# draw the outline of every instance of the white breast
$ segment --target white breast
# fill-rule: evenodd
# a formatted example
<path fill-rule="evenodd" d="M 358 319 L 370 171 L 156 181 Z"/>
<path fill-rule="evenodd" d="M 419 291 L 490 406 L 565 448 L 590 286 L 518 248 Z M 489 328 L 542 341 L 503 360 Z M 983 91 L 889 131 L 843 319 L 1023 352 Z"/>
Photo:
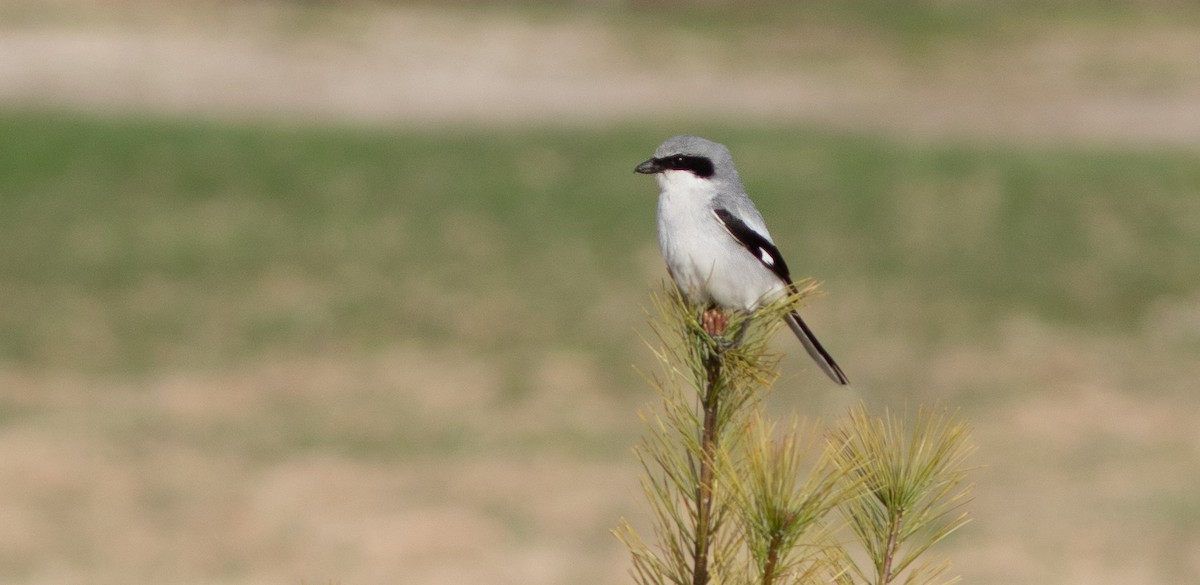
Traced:
<path fill-rule="evenodd" d="M 711 213 L 711 202 L 716 194 L 715 185 L 688 172 L 666 171 L 658 175 L 661 190 L 658 203 L 658 237 L 662 255 L 673 278 L 687 296 L 698 303 L 713 303 L 726 308 L 751 310 L 786 290 L 783 283 L 730 236 Z"/>

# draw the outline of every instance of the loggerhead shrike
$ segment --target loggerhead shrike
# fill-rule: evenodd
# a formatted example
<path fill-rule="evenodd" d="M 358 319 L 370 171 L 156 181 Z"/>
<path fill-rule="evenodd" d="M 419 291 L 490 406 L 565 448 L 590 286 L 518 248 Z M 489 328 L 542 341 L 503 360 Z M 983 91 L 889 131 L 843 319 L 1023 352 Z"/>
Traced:
<path fill-rule="evenodd" d="M 656 175 L 660 188 L 657 210 L 657 229 L 659 244 L 670 274 L 685 295 L 695 302 L 749 312 L 795 291 L 788 268 L 768 231 L 761 215 L 746 193 L 727 146 L 694 136 L 676 136 L 667 140 L 656 149 L 654 157 L 637 166 L 635 172 Z M 794 309 L 784 319 L 821 369 L 838 384 L 847 384 L 848 380 L 838 365 L 818 341 Z"/>

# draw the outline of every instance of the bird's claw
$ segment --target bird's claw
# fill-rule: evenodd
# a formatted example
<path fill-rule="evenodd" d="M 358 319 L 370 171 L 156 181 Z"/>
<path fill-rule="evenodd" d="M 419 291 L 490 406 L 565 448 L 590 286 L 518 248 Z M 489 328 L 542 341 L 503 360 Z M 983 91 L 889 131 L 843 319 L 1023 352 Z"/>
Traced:
<path fill-rule="evenodd" d="M 704 311 L 701 317 L 701 324 L 702 328 L 710 337 L 717 338 L 723 336 L 728 327 L 729 317 L 721 309 L 711 308 Z"/>
<path fill-rule="evenodd" d="M 732 339 L 725 338 L 728 331 L 730 319 L 726 313 L 716 308 L 709 308 L 701 316 L 701 328 L 715 341 L 717 353 L 723 353 L 740 345 L 745 335 L 748 323 L 743 322 Z"/>

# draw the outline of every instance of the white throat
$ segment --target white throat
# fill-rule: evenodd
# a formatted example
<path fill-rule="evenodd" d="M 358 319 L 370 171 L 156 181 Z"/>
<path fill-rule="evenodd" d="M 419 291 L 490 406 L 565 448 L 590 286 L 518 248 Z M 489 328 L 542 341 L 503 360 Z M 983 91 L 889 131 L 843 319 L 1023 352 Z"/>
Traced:
<path fill-rule="evenodd" d="M 699 177 L 689 171 L 677 170 L 668 170 L 658 174 L 657 177 L 662 197 L 670 199 L 680 199 L 679 204 L 701 207 L 701 203 L 706 203 L 717 195 L 717 187 L 712 180 Z"/>

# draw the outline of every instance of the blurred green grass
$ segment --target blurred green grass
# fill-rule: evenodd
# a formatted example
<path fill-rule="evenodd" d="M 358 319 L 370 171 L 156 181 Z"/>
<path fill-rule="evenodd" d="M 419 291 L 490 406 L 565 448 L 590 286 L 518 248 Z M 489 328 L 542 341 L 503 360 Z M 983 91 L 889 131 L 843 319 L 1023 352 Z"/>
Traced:
<path fill-rule="evenodd" d="M 145 119 L 24 110 L 0 113 L 0 304 L 0 359 L 11 366 L 126 375 L 165 367 L 218 368 L 271 356 L 366 350 L 401 343 L 452 345 L 519 361 L 553 346 L 600 354 L 608 365 L 627 364 L 638 350 L 632 340 L 658 269 L 653 230 L 655 184 L 631 172 L 675 127 L 402 130 Z M 1200 237 L 1200 155 L 1186 151 L 961 143 L 934 146 L 869 135 L 775 128 L 687 127 L 732 146 L 747 183 L 797 274 L 879 290 L 897 287 L 921 291 L 921 305 L 903 309 L 925 318 L 928 338 L 985 333 L 1003 314 L 1022 313 L 1086 329 L 1135 329 L 1154 302 L 1190 294 L 1200 283 L 1194 260 Z M 938 318 L 946 306 L 955 306 L 954 319 Z"/>

